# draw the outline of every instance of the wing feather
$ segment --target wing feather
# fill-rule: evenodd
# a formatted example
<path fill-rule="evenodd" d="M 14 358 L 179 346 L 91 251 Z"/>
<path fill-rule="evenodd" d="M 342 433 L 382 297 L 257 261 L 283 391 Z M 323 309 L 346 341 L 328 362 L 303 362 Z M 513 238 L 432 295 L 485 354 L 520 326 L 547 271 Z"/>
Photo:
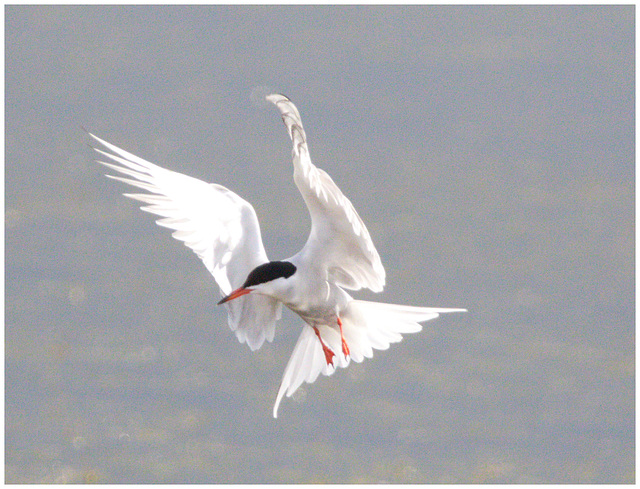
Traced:
<path fill-rule="evenodd" d="M 173 230 L 172 236 L 194 251 L 214 277 L 223 295 L 227 295 L 242 284 L 250 271 L 257 266 L 268 261 L 262 242 L 258 220 L 253 207 L 239 196 L 221 185 L 211 184 L 155 165 L 95 136 L 89 135 L 108 150 L 93 148 L 102 156 L 110 161 L 97 161 L 120 175 L 108 175 L 108 177 L 149 192 L 149 193 L 127 193 L 123 195 L 146 204 L 140 209 L 162 217 L 155 222 L 161 226 Z M 275 323 L 281 313 L 281 305 L 277 300 L 255 294 L 250 294 L 225 304 L 228 314 L 228 323 L 240 342 L 246 342 L 252 350 L 259 349 L 265 340 L 272 341 L 275 330 Z"/>
<path fill-rule="evenodd" d="M 382 291 L 385 280 L 385 272 L 380 259 L 366 227 L 351 203 L 343 194 L 327 173 L 314 165 L 310 158 L 305 133 L 298 110 L 288 98 L 280 94 L 272 94 L 265 97 L 268 101 L 274 103 L 279 110 L 293 144 L 294 180 L 300 191 L 310 212 L 312 223 L 310 236 L 301 253 L 310 256 L 315 263 L 322 263 L 330 280 L 345 288 L 355 290 L 365 287 L 377 292 Z"/>

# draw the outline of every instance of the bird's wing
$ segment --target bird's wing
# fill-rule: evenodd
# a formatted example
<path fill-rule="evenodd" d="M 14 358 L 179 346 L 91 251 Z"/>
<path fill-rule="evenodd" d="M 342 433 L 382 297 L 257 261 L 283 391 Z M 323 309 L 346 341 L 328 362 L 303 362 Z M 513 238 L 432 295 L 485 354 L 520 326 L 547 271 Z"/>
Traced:
<path fill-rule="evenodd" d="M 207 183 L 189 176 L 165 169 L 125 151 L 91 134 L 90 135 L 107 150 L 93 148 L 109 160 L 98 162 L 126 176 L 107 176 L 149 192 L 124 195 L 147 204 L 140 209 L 163 217 L 156 224 L 173 230 L 172 236 L 181 241 L 196 253 L 216 280 L 223 296 L 240 287 L 250 271 L 257 266 L 268 261 L 262 242 L 259 224 L 253 207 L 236 194 L 220 185 Z M 280 318 L 281 306 L 278 301 L 258 294 L 250 294 L 226 304 L 229 325 L 241 342 L 246 342 L 252 350 L 259 349 L 265 339 L 272 341 L 275 330 L 275 321 Z"/>
<path fill-rule="evenodd" d="M 308 207 L 312 222 L 310 236 L 301 253 L 314 262 L 323 264 L 329 279 L 344 288 L 355 290 L 365 287 L 377 292 L 382 291 L 385 280 L 385 271 L 365 225 L 351 203 L 343 194 L 328 174 L 314 165 L 310 158 L 305 133 L 298 110 L 288 98 L 279 94 L 270 94 L 265 99 L 275 104 L 280 111 L 293 143 L 294 179 Z"/>
<path fill-rule="evenodd" d="M 438 317 L 440 313 L 462 312 L 466 309 L 418 307 L 353 300 L 341 315 L 344 337 L 350 351 L 350 356 L 346 358 L 342 352 L 340 332 L 333 326 L 324 325 L 319 327 L 320 334 L 324 341 L 335 354 L 334 360 L 335 366 L 327 365 L 321 346 L 311 327 L 305 325 L 291 356 L 284 373 L 274 406 L 273 415 L 277 418 L 277 411 L 282 398 L 292 396 L 303 382 L 313 383 L 321 373 L 329 376 L 339 367 L 347 367 L 351 360 L 358 363 L 373 356 L 373 350 L 387 350 L 391 343 L 400 342 L 403 334 L 416 333 L 422 329 L 421 323 Z"/>

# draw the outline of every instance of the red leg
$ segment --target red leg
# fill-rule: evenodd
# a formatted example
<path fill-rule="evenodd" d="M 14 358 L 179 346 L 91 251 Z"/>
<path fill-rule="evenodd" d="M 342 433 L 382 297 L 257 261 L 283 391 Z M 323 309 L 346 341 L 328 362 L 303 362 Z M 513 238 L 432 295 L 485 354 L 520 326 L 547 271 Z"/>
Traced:
<path fill-rule="evenodd" d="M 337 322 L 339 326 L 340 330 L 342 345 L 342 350 L 345 356 L 345 357 L 349 356 L 350 352 L 347 344 L 343 334 L 342 322 L 338 315 L 337 320 Z"/>
<path fill-rule="evenodd" d="M 335 355 L 325 344 L 322 339 L 319 332 L 318 328 L 314 327 L 313 328 L 313 329 L 315 333 L 319 340 L 326 358 L 327 365 L 329 365 L 333 366 L 333 358 Z"/>

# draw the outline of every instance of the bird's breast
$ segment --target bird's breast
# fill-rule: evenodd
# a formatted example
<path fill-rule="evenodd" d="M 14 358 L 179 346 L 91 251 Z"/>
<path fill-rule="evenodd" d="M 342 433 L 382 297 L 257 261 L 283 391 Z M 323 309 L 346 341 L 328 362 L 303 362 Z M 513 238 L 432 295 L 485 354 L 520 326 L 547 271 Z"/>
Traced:
<path fill-rule="evenodd" d="M 327 324 L 331 325 L 337 322 L 337 316 L 346 308 L 351 297 L 339 287 L 324 280 L 316 282 L 313 286 L 309 286 L 302 288 L 293 294 L 290 301 L 284 302 L 286 306 L 299 315 L 304 321 L 313 326 L 318 326 L 322 324 Z"/>

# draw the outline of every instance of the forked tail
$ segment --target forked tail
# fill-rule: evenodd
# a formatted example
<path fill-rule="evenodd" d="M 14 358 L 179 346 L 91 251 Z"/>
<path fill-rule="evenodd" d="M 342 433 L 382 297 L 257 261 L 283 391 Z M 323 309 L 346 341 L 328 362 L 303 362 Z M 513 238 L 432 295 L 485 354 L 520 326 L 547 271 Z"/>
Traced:
<path fill-rule="evenodd" d="M 324 341 L 335 354 L 334 362 L 335 366 L 328 365 L 319 341 L 311 327 L 305 324 L 285 370 L 274 407 L 273 414 L 276 419 L 279 405 L 283 395 L 290 397 L 303 382 L 313 383 L 320 374 L 331 375 L 337 367 L 347 367 L 350 361 L 362 362 L 364 358 L 372 358 L 374 349 L 385 350 L 393 343 L 401 341 L 403 334 L 419 332 L 423 327 L 418 323 L 437 318 L 441 313 L 458 312 L 465 312 L 467 309 L 418 307 L 353 300 L 340 317 L 343 324 L 343 333 L 351 355 L 346 358 L 342 352 L 340 334 L 337 324 L 319 326 L 319 330 Z"/>

